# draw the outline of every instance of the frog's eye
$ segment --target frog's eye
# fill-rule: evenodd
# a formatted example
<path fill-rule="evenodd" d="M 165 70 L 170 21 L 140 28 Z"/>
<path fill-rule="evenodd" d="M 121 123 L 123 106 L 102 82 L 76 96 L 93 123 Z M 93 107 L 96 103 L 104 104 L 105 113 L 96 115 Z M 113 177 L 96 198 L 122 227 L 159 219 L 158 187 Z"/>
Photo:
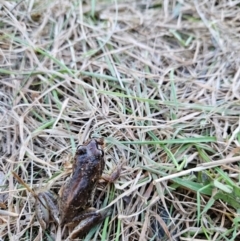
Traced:
<path fill-rule="evenodd" d="M 77 155 L 83 155 L 87 153 L 87 150 L 84 148 L 80 146 L 77 150 Z"/>

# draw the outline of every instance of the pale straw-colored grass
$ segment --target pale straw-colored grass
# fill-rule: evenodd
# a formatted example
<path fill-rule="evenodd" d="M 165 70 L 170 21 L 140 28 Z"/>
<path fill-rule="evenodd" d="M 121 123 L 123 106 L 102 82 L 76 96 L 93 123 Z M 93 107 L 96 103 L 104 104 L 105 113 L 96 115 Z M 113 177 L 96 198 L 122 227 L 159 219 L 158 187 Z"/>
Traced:
<path fill-rule="evenodd" d="M 219 1 L 176 0 L 152 1 L 80 1 L 50 0 L 4 1 L 0 2 L 0 191 L 0 240 L 64 240 L 68 233 L 66 228 L 61 238 L 57 225 L 53 223 L 43 233 L 35 215 L 34 198 L 13 176 L 12 171 L 16 172 L 27 185 L 37 192 L 48 188 L 57 193 L 71 172 L 71 163 L 77 144 L 92 138 L 104 137 L 106 142 L 105 153 L 106 167 L 104 173 L 109 174 L 118 164 L 122 166 L 120 177 L 112 185 L 102 181 L 96 191 L 94 207 L 99 209 L 112 208 L 112 215 L 87 234 L 86 240 L 193 240 L 240 240 L 239 226 L 240 194 L 239 181 L 240 125 L 240 18 L 239 11 L 240 1 L 225 0 Z"/>

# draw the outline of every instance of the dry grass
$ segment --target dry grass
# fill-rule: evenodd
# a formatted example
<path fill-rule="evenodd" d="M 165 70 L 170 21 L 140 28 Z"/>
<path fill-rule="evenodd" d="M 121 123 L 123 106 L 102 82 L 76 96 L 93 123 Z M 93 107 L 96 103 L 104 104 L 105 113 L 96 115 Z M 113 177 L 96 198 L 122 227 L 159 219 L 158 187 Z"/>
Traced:
<path fill-rule="evenodd" d="M 35 191 L 48 187 L 57 192 L 69 173 L 71 159 L 77 144 L 94 137 L 104 137 L 106 142 L 106 174 L 112 171 L 118 163 L 122 164 L 121 177 L 113 184 L 101 184 L 98 188 L 99 194 L 94 203 L 100 209 L 108 205 L 113 209 L 112 215 L 88 234 L 85 240 L 220 240 L 240 240 L 240 192 L 239 183 L 240 123 L 239 119 L 240 109 L 240 18 L 239 11 L 240 1 L 225 0 L 219 1 L 176 0 L 154 1 L 80 1 L 51 0 L 4 1 L 0 2 L 0 79 L 0 181 L 1 185 L 0 202 L 0 240 L 58 240 L 54 224 L 42 233 L 34 211 L 34 198 L 12 175 L 13 170 Z"/>

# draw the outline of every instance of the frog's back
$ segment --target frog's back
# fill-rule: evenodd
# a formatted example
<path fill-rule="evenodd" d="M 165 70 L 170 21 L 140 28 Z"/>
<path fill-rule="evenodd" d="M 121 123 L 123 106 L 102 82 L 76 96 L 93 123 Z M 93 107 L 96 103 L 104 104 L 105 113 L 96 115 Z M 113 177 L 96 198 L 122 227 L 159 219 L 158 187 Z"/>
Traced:
<path fill-rule="evenodd" d="M 60 196 L 59 203 L 60 217 L 62 225 L 66 224 L 72 221 L 76 215 L 77 215 L 85 209 L 87 204 L 92 197 L 92 193 L 98 181 L 101 177 L 103 170 L 104 166 L 103 151 L 99 147 L 97 140 L 91 140 L 88 144 L 78 147 L 74 160 L 73 171 L 72 177 L 70 179 L 60 190 Z"/>

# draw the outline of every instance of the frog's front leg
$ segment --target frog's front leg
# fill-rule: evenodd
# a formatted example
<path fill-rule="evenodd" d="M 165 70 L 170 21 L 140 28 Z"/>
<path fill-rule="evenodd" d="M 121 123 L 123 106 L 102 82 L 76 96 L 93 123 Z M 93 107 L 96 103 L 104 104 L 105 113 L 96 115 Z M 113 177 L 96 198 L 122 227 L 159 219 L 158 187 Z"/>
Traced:
<path fill-rule="evenodd" d="M 110 210 L 107 210 L 100 212 L 96 209 L 94 208 L 88 208 L 90 209 L 85 210 L 78 215 L 73 219 L 71 223 L 67 224 L 67 226 L 70 226 L 74 224 L 78 223 L 73 230 L 68 238 L 69 240 L 78 238 L 85 234 L 93 228 L 93 227 L 102 222 L 105 218 L 111 214 Z"/>
<path fill-rule="evenodd" d="M 113 170 L 111 174 L 105 174 L 101 176 L 102 179 L 110 183 L 114 183 L 119 177 L 121 173 L 122 164 L 120 164 L 114 169 L 116 170 Z"/>
<path fill-rule="evenodd" d="M 49 222 L 52 220 L 59 224 L 59 212 L 57 204 L 57 197 L 52 192 L 48 191 L 49 192 L 42 192 L 38 193 L 37 198 L 36 196 L 35 203 L 36 215 L 39 222 L 43 230 L 45 230 Z"/>

